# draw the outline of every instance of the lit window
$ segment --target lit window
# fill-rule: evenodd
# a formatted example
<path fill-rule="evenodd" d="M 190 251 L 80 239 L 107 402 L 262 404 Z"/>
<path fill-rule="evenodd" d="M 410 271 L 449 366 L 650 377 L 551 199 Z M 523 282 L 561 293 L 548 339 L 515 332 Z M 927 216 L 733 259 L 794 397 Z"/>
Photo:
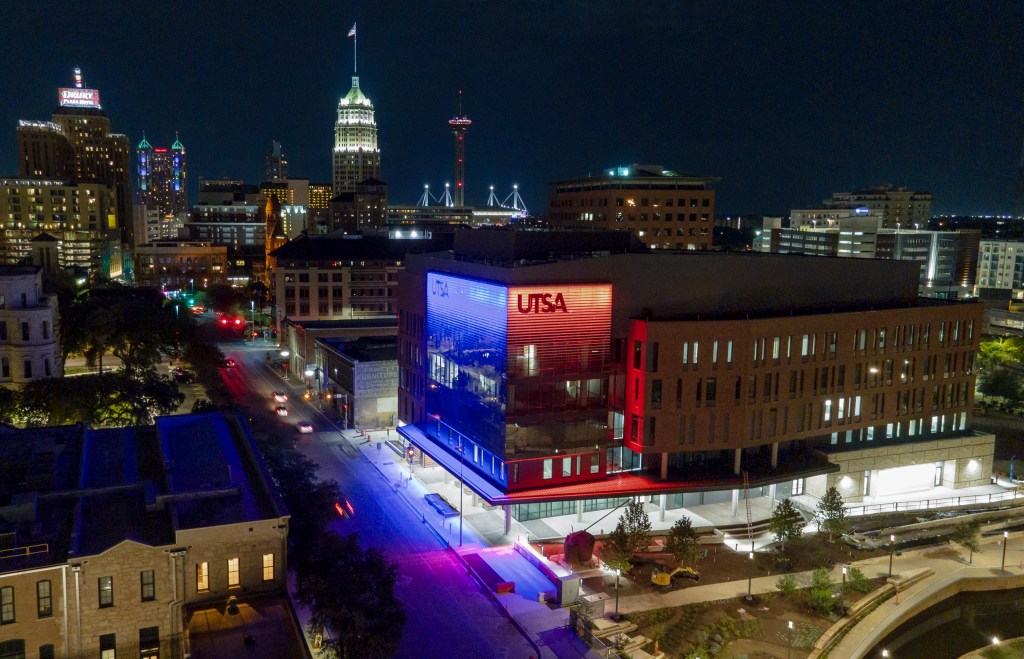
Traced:
<path fill-rule="evenodd" d="M 553 459 L 545 459 L 543 462 L 543 479 L 551 479 L 553 475 Z"/>
<path fill-rule="evenodd" d="M 7 624 L 15 622 L 15 612 L 13 590 L 12 586 L 0 588 L 0 624 Z"/>
<path fill-rule="evenodd" d="M 202 562 L 196 565 L 197 592 L 205 592 L 209 590 L 209 568 L 207 562 Z"/>
<path fill-rule="evenodd" d="M 264 554 L 262 558 L 263 572 L 263 581 L 271 581 L 275 579 L 274 570 L 274 553 Z"/>
<path fill-rule="evenodd" d="M 239 587 L 239 559 L 236 557 L 227 560 L 228 585 L 229 589 Z"/>
<path fill-rule="evenodd" d="M 37 610 L 39 618 L 44 618 L 52 616 L 52 605 L 51 582 L 48 580 L 42 580 L 37 583 Z"/>

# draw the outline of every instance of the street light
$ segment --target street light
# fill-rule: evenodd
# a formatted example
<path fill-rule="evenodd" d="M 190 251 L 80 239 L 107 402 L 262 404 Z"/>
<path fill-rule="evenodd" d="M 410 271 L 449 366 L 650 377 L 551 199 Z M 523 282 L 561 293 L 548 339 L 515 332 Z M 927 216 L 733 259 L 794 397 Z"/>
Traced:
<path fill-rule="evenodd" d="M 751 550 L 748 556 L 749 560 L 748 567 L 748 601 L 752 596 L 752 574 L 754 554 Z"/>
<path fill-rule="evenodd" d="M 845 584 L 847 572 L 847 567 L 843 565 L 842 570 L 842 579 L 841 594 L 841 598 L 845 604 Z"/>
<path fill-rule="evenodd" d="M 615 602 L 615 618 L 617 621 L 619 614 L 619 585 L 620 569 L 616 569 L 616 580 L 615 589 L 616 593 Z"/>
<path fill-rule="evenodd" d="M 463 480 L 464 476 L 464 454 L 462 436 L 460 433 L 459 437 L 460 467 L 460 500 L 459 511 L 460 515 L 459 524 L 459 546 L 461 547 L 463 543 L 463 498 L 464 484 Z"/>
<path fill-rule="evenodd" d="M 1002 564 L 1001 568 L 1005 570 L 1006 549 L 1008 542 L 1008 531 L 1004 531 L 1003 536 L 1004 538 L 1002 556 Z"/>
<path fill-rule="evenodd" d="M 255 331 L 256 333 L 255 326 L 255 304 L 254 300 L 251 300 L 252 324 L 253 322 L 252 331 L 252 340 L 255 340 Z"/>
<path fill-rule="evenodd" d="M 792 646 L 793 648 L 792 640 L 792 636 L 794 625 L 793 621 L 791 619 L 788 623 L 788 650 L 787 659 L 792 659 Z"/>
<path fill-rule="evenodd" d="M 891 577 L 892 575 L 894 544 L 895 537 L 894 534 L 890 534 L 890 555 L 889 568 L 889 572 L 888 576 Z"/>
<path fill-rule="evenodd" d="M 890 654 L 888 650 L 884 649 L 882 651 L 882 655 L 880 655 L 884 658 L 886 658 L 890 657 Z"/>

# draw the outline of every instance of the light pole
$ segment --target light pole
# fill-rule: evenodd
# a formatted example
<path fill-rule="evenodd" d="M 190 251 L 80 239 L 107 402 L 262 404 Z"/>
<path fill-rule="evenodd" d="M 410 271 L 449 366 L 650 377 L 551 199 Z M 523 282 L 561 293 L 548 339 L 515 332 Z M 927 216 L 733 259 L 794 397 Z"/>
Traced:
<path fill-rule="evenodd" d="M 788 648 L 787 659 L 792 659 L 792 636 L 794 625 L 793 621 L 791 619 L 788 623 Z"/>
<path fill-rule="evenodd" d="M 892 575 L 894 544 L 895 537 L 894 534 L 890 534 L 890 555 L 889 568 L 889 572 L 888 576 L 891 577 Z"/>
<path fill-rule="evenodd" d="M 620 569 L 616 569 L 616 580 L 615 589 L 616 593 L 615 604 L 615 619 L 618 620 L 619 614 L 619 578 L 621 573 Z"/>
<path fill-rule="evenodd" d="M 255 342 L 255 332 L 256 334 L 255 325 L 256 322 L 255 317 L 255 304 L 254 300 L 251 300 L 252 324 L 251 340 Z"/>
<path fill-rule="evenodd" d="M 845 584 L 847 572 L 847 567 L 843 565 L 842 570 L 842 575 L 841 598 L 845 606 Z"/>
<path fill-rule="evenodd" d="M 459 524 L 459 546 L 461 547 L 463 543 L 463 497 L 464 485 L 463 481 L 464 473 L 464 454 L 462 438 L 461 434 L 459 435 L 460 469 L 460 500 L 459 511 L 460 515 Z"/>
<path fill-rule="evenodd" d="M 191 291 L 194 295 L 194 279 L 192 278 L 190 278 L 190 285 Z"/>
<path fill-rule="evenodd" d="M 751 550 L 748 556 L 749 560 L 748 567 L 748 593 L 747 598 L 748 600 L 752 598 L 752 574 L 754 554 Z"/>
<path fill-rule="evenodd" d="M 1008 531 L 1004 531 L 1003 536 L 1004 538 L 1002 556 L 1002 564 L 1001 566 L 1003 570 L 1005 570 L 1006 550 L 1008 542 Z"/>

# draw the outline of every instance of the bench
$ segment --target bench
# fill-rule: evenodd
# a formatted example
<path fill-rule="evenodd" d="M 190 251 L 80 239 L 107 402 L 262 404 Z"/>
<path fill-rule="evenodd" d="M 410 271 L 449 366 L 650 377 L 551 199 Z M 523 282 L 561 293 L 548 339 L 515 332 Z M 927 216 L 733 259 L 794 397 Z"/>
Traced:
<path fill-rule="evenodd" d="M 458 516 L 459 512 L 440 495 L 435 493 L 424 495 L 424 498 L 429 505 L 445 518 L 449 517 Z"/>

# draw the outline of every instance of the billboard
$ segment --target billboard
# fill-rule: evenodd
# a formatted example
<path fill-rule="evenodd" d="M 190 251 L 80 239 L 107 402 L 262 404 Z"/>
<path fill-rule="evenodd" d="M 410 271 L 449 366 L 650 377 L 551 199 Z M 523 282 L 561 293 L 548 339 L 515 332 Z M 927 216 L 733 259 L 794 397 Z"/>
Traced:
<path fill-rule="evenodd" d="M 72 88 L 62 88 L 58 89 L 59 105 L 63 107 L 75 107 L 100 108 L 100 102 L 99 91 L 94 89 Z"/>

